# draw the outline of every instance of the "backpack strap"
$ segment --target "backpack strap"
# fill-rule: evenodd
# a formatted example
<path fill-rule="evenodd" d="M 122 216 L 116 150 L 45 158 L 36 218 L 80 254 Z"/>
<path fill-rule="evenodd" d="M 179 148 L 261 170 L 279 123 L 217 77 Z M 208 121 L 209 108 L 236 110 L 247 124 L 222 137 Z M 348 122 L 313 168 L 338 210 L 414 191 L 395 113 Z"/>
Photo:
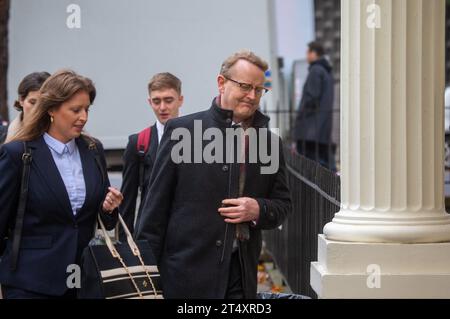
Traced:
<path fill-rule="evenodd" d="M 19 252 L 25 211 L 26 207 L 26 203 L 28 195 L 28 186 L 29 182 L 30 168 L 32 160 L 32 156 L 31 151 L 27 146 L 26 142 L 23 142 L 24 150 L 22 157 L 23 166 L 19 200 L 15 224 L 13 234 L 12 250 L 11 265 L 11 270 L 15 271 L 17 267 L 17 263 Z"/>
<path fill-rule="evenodd" d="M 137 151 L 139 158 L 139 186 L 141 190 L 142 191 L 144 183 L 144 162 L 145 156 L 148 151 L 150 145 L 151 137 L 151 127 L 147 127 L 138 134 L 138 138 L 136 148 L 137 146 Z"/>
<path fill-rule="evenodd" d="M 144 129 L 138 134 L 137 149 L 138 153 L 140 153 L 144 154 L 148 152 L 150 142 L 151 134 L 151 127 L 148 127 Z"/>

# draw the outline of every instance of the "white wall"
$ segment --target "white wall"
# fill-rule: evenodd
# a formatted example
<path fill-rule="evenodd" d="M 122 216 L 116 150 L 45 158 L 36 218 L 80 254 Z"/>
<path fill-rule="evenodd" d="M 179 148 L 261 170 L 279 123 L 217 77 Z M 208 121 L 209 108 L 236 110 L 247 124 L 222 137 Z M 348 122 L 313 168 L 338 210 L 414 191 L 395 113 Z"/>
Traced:
<path fill-rule="evenodd" d="M 278 109 L 282 113 L 275 119 L 284 137 L 290 136 L 292 119 L 295 115 L 287 112 L 291 107 L 297 108 L 301 93 L 301 89 L 307 74 L 307 63 L 297 63 L 295 69 L 295 75 L 293 75 L 293 68 L 294 61 L 305 60 L 307 44 L 314 39 L 314 9 L 313 0 L 274 0 L 274 9 L 277 46 L 277 56 L 282 57 L 284 61 L 284 66 L 279 75 L 279 102 Z"/>
<path fill-rule="evenodd" d="M 183 82 L 185 101 L 181 114 L 187 114 L 209 108 L 211 100 L 217 93 L 216 79 L 221 62 L 234 51 L 247 47 L 270 61 L 275 62 L 272 37 L 270 0 L 131 0 L 11 0 L 8 92 L 11 119 L 16 115 L 12 107 L 19 81 L 29 72 L 45 70 L 51 72 L 63 67 L 69 67 L 84 75 L 91 77 L 96 84 L 98 95 L 93 107 L 87 127 L 89 132 L 102 140 L 106 148 L 125 148 L 128 135 L 136 132 L 154 121 L 154 117 L 146 101 L 148 80 L 156 72 L 169 71 L 180 77 Z M 81 29 L 69 29 L 66 25 L 66 8 L 71 2 L 81 6 Z M 277 94 L 274 92 L 265 97 L 266 101 L 276 98 Z"/>
<path fill-rule="evenodd" d="M 293 61 L 305 58 L 308 43 L 314 40 L 314 0 L 275 0 L 276 12 L 277 43 L 279 56 L 284 57 L 284 73 L 290 76 L 292 69 L 292 65 Z"/>

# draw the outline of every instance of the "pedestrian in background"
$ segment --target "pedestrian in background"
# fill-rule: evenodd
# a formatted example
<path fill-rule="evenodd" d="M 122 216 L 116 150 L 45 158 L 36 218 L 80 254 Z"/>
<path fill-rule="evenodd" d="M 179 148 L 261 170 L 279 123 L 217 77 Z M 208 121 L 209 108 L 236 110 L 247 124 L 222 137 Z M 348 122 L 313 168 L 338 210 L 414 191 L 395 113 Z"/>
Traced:
<path fill-rule="evenodd" d="M 302 96 L 298 110 L 294 132 L 294 138 L 297 143 L 297 149 L 298 153 L 308 158 L 318 162 L 323 166 L 333 171 L 336 171 L 335 156 L 335 148 L 331 141 L 331 136 L 333 116 L 334 86 L 334 81 L 332 73 L 332 67 L 325 57 L 325 52 L 323 46 L 317 42 L 308 43 L 307 60 L 309 64 L 309 72 L 303 88 Z"/>
<path fill-rule="evenodd" d="M 133 233 L 136 216 L 136 204 L 139 191 L 141 199 L 138 210 L 138 217 L 142 208 L 142 203 L 147 193 L 151 173 L 155 162 L 157 150 L 163 134 L 165 125 L 168 120 L 178 117 L 180 107 L 182 106 L 184 98 L 181 91 L 182 87 L 181 81 L 174 75 L 168 72 L 155 74 L 148 83 L 148 102 L 152 109 L 156 117 L 156 123 L 140 132 L 129 136 L 129 140 L 124 155 L 123 179 L 122 184 L 121 191 L 124 196 L 124 200 L 119 208 L 119 211 L 128 227 L 131 233 Z M 125 241 L 125 235 L 121 227 L 120 232 L 120 240 Z"/>
<path fill-rule="evenodd" d="M 18 87 L 18 100 L 15 101 L 14 106 L 19 112 L 17 116 L 10 124 L 8 130 L 7 138 L 6 142 L 10 141 L 12 138 L 22 126 L 24 120 L 28 115 L 35 105 L 39 96 L 39 91 L 42 85 L 45 81 L 50 75 L 49 73 L 45 72 L 34 72 L 29 74 L 23 78 Z"/>

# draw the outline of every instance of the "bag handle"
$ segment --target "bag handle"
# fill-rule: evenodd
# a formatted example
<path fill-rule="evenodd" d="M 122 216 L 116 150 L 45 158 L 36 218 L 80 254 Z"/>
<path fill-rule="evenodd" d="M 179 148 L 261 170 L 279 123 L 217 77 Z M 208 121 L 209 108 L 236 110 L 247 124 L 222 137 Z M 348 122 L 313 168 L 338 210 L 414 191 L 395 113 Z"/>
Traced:
<path fill-rule="evenodd" d="M 133 284 L 140 297 L 143 298 L 142 293 L 136 283 L 133 276 L 124 262 L 118 251 L 117 251 L 108 234 L 99 214 L 98 213 L 97 218 L 98 223 L 100 226 L 107 246 L 111 253 L 113 257 L 118 259 L 122 266 L 124 268 Z M 132 238 L 132 236 L 129 230 L 120 214 L 118 214 L 119 221 L 125 231 L 127 237 L 127 241 L 134 255 L 137 256 L 152 286 L 153 291 L 156 299 L 157 297 L 157 292 L 154 284 L 142 258 L 138 247 Z M 107 178 L 106 173 L 101 162 L 100 157 L 95 141 L 92 137 L 83 134 L 83 137 L 87 143 L 90 150 L 94 151 L 94 155 L 96 163 L 100 170 L 102 177 L 103 186 Z M 116 237 L 118 237 L 118 233 L 117 229 L 118 223 L 116 229 Z"/>
<path fill-rule="evenodd" d="M 98 215 L 98 221 L 103 232 L 106 243 L 107 246 L 111 253 L 114 258 L 117 258 L 127 273 L 135 288 L 138 293 L 140 298 L 143 298 L 142 292 L 141 292 L 134 279 L 134 278 L 118 252 L 115 248 L 110 239 L 106 231 L 106 229 L 100 217 Z"/>
<path fill-rule="evenodd" d="M 98 215 L 97 218 L 105 239 L 106 244 L 111 253 L 113 257 L 118 259 L 128 274 L 136 290 L 141 298 L 143 298 L 143 296 L 127 266 L 125 264 L 122 258 L 112 242 L 101 219 L 100 215 Z M 119 213 L 118 217 L 120 223 L 124 229 L 125 233 L 127 237 L 127 241 L 134 255 L 137 256 L 143 269 L 147 276 L 152 287 L 156 299 L 157 295 L 157 292 L 154 284 L 142 258 L 140 251 L 138 247 L 134 241 L 130 232 L 123 219 Z"/>
<path fill-rule="evenodd" d="M 136 244 L 132 238 L 132 236 L 123 219 L 119 213 L 118 217 L 120 223 L 124 229 L 127 239 L 128 244 L 132 251 L 134 256 L 140 256 L 140 251 Z M 106 229 L 102 220 L 101 219 L 100 215 L 98 215 L 98 222 L 101 228 L 106 244 L 108 247 L 112 255 L 116 258 L 117 258 L 118 254 L 117 250 L 115 249 L 114 245 L 111 240 L 111 239 L 107 233 Z"/>

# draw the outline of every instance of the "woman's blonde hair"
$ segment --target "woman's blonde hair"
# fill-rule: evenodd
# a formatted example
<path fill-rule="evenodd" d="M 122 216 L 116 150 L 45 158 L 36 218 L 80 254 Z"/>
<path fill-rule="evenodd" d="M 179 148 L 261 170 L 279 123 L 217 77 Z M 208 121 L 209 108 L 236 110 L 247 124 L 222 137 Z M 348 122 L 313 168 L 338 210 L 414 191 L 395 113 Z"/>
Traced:
<path fill-rule="evenodd" d="M 40 90 L 40 95 L 35 106 L 32 110 L 30 115 L 25 118 L 23 125 L 7 142 L 16 140 L 23 141 L 31 141 L 41 136 L 48 131 L 51 122 L 50 118 L 49 111 L 56 110 L 65 102 L 69 100 L 72 96 L 81 91 L 88 93 L 92 105 L 96 95 L 96 90 L 93 83 L 90 79 L 77 74 L 73 70 L 64 69 L 58 71 L 52 75 L 45 81 Z"/>

